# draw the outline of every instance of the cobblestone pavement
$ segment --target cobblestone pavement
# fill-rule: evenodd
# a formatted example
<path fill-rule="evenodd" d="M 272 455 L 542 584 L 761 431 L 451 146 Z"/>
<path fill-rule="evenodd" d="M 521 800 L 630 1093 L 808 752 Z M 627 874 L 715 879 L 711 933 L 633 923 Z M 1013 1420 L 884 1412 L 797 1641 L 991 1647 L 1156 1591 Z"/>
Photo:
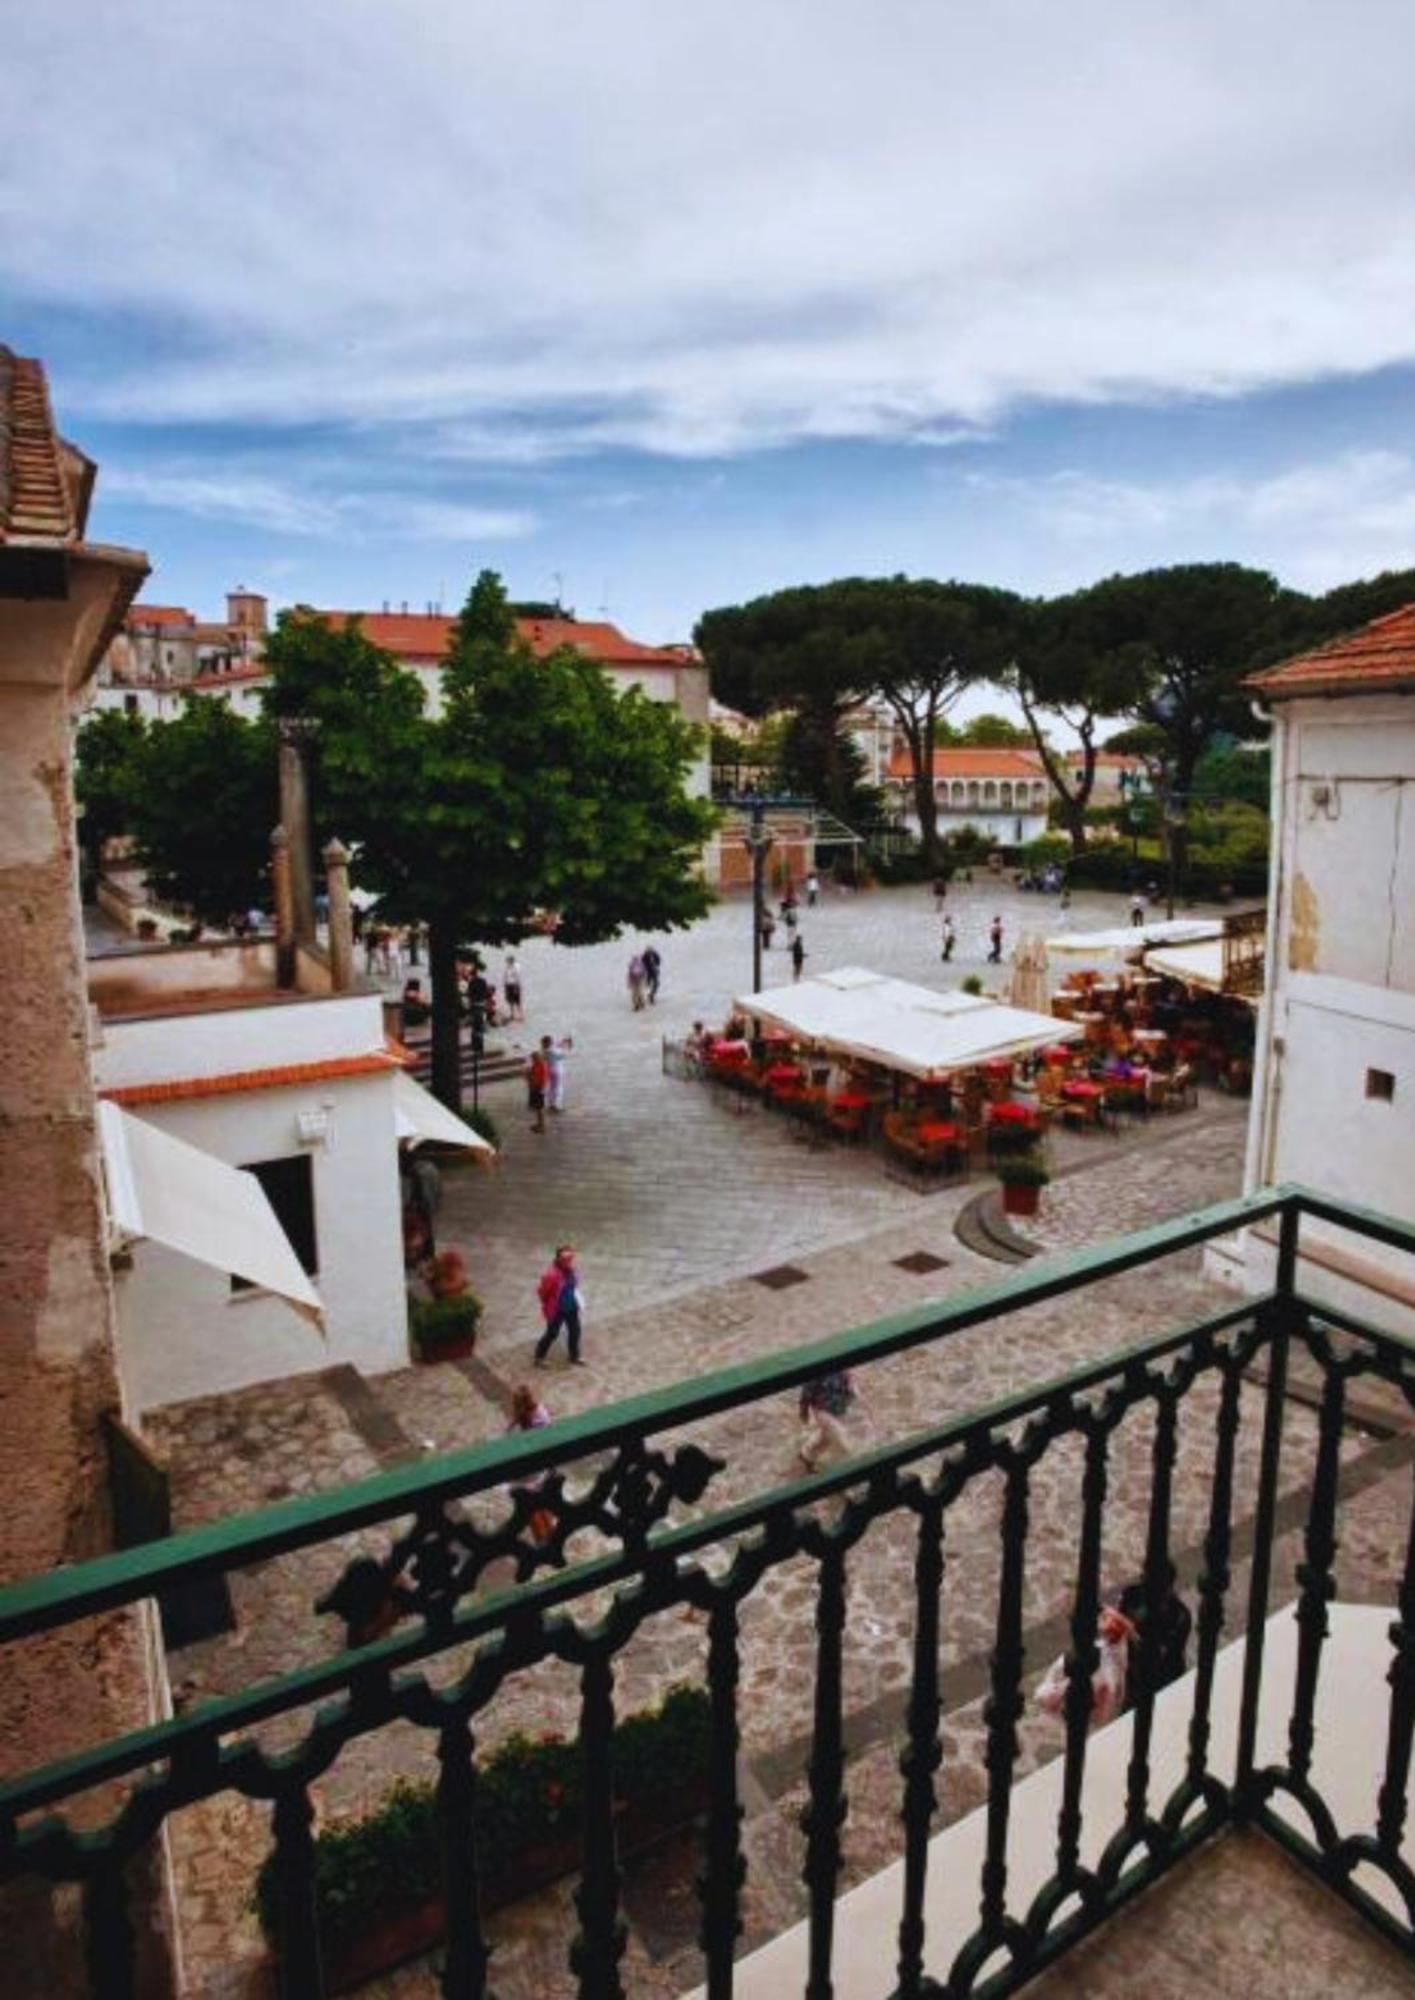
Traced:
<path fill-rule="evenodd" d="M 751 985 L 750 909 L 739 897 L 721 904 L 694 930 L 660 939 L 665 980 L 658 1006 L 633 1013 L 623 975 L 637 938 L 570 952 L 538 938 L 522 950 L 528 1023 L 491 1039 L 518 1048 L 540 1033 L 572 1034 L 567 1111 L 542 1135 L 531 1134 L 518 1081 L 491 1086 L 484 1099 L 501 1129 L 504 1159 L 494 1172 L 469 1167 L 448 1171 L 439 1231 L 468 1248 L 473 1282 L 488 1307 L 483 1340 L 488 1353 L 521 1340 L 535 1318 L 534 1281 L 556 1241 L 580 1246 L 591 1313 L 597 1319 L 722 1282 L 870 1232 L 917 1212 L 919 1194 L 887 1178 L 880 1157 L 862 1149 L 812 1153 L 787 1122 L 661 1074 L 660 1039 L 685 1034 L 696 1017 L 715 1024 Z M 924 886 L 825 896 L 819 908 L 801 912 L 809 976 L 851 963 L 931 985 L 956 984 L 972 972 L 1003 992 L 1011 969 L 985 966 L 986 928 L 995 910 L 1003 915 L 1007 955 L 1026 932 L 1055 933 L 1060 919 L 1056 900 L 979 882 L 949 892 L 960 943 L 951 968 L 940 965 L 933 898 Z M 1126 898 L 1081 894 L 1070 916 L 1077 932 L 1127 922 Z M 786 952 L 778 948 L 763 958 L 766 987 L 790 982 Z"/>

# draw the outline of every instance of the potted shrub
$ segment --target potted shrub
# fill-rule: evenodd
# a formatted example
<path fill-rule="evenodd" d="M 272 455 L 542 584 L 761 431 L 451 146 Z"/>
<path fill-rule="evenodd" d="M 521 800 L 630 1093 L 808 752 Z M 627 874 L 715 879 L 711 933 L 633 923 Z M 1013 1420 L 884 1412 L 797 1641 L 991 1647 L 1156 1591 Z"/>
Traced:
<path fill-rule="evenodd" d="M 402 1781 L 363 1818 L 340 1820 L 318 1831 L 315 1843 L 316 1899 L 328 1990 L 344 1992 L 438 1943 L 445 1927 L 436 1800 L 433 1785 Z M 583 1750 L 550 1731 L 538 1737 L 515 1734 L 478 1765 L 475 1811 L 482 1909 L 487 1913 L 581 1866 Z M 628 1717 L 615 1728 L 612 1747 L 618 1851 L 623 1856 L 651 1845 L 701 1814 L 707 1803 L 711 1732 L 709 1695 L 702 1687 L 680 1684 L 669 1689 L 658 1706 Z M 270 1857 L 257 1878 L 254 1907 L 267 1941 L 278 1950 L 280 1913 L 274 1857 Z"/>
<path fill-rule="evenodd" d="M 1032 1154 L 1023 1152 L 1003 1156 L 998 1165 L 998 1175 L 1002 1185 L 1004 1212 L 1011 1215 L 1032 1216 L 1038 1212 L 1040 1190 L 1050 1181 L 1050 1174 L 1043 1162 Z"/>
<path fill-rule="evenodd" d="M 479 1296 L 467 1289 L 445 1295 L 411 1299 L 410 1327 L 414 1352 L 419 1360 L 425 1362 L 445 1361 L 470 1355 L 474 1351 L 479 1323 L 483 1308 Z"/>

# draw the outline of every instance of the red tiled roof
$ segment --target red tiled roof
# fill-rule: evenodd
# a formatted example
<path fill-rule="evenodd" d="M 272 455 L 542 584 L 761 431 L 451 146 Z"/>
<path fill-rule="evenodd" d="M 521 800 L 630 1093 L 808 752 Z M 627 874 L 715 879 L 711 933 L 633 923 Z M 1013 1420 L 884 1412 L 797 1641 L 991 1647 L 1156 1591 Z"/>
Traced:
<path fill-rule="evenodd" d="M 682 665 L 688 656 L 680 649 L 647 646 L 626 637 L 613 624 L 562 618 L 517 618 L 518 632 L 539 658 L 562 646 L 571 646 L 591 658 L 609 665 Z M 447 653 L 456 620 L 443 614 L 362 612 L 331 610 L 316 613 L 337 628 L 358 617 L 366 638 L 404 660 L 439 662 Z"/>
<path fill-rule="evenodd" d="M 405 1065 L 386 1049 L 350 1056 L 134 1085 L 116 1086 L 100 1090 L 99 1095 L 121 1106 L 159 1103 L 306 1084 L 337 1078 L 399 1070 Z"/>
<path fill-rule="evenodd" d="M 963 747 L 935 748 L 933 762 L 934 778 L 962 778 L 966 779 L 1019 778 L 1037 780 L 1045 775 L 1039 761 L 1033 752 L 1007 747 Z M 906 749 L 897 745 L 890 754 L 889 777 L 909 779 L 912 775 L 912 765 Z"/>
<path fill-rule="evenodd" d="M 1304 694 L 1346 691 L 1369 692 L 1415 684 L 1415 602 L 1372 621 L 1349 634 L 1248 677 L 1244 684 L 1270 698 L 1293 698 Z"/>
<path fill-rule="evenodd" d="M 1095 754 L 1094 760 L 1096 768 L 1119 768 L 1126 769 L 1139 768 L 1143 761 L 1136 755 L 1099 750 Z M 1084 752 L 1078 748 L 1065 751 L 1065 760 L 1068 765 L 1082 766 L 1084 759 Z"/>
<path fill-rule="evenodd" d="M 130 628 L 144 626 L 193 625 L 195 621 L 191 611 L 182 607 L 158 605 L 139 602 L 132 605 L 127 616 L 127 623 Z"/>
<path fill-rule="evenodd" d="M 0 344 L 0 542 L 72 544 L 79 540 L 83 526 L 76 513 L 74 493 L 66 473 L 65 447 L 55 431 L 44 370 L 40 362 L 15 355 L 8 347 Z"/>

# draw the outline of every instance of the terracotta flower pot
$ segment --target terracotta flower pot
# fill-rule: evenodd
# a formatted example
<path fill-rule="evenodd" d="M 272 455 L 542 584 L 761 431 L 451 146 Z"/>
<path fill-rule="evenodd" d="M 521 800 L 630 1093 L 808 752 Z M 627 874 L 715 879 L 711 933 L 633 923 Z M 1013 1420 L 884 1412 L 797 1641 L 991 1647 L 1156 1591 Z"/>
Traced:
<path fill-rule="evenodd" d="M 1038 1184 L 1005 1182 L 1002 1187 L 1003 1207 L 1006 1214 L 1026 1217 L 1035 1216 L 1038 1212 L 1041 1188 Z"/>

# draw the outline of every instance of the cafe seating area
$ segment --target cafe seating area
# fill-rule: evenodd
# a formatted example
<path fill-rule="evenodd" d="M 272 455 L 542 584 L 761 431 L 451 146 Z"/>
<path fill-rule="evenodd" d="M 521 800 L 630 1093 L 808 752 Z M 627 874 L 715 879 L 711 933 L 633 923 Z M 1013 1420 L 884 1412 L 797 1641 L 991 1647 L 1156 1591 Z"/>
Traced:
<path fill-rule="evenodd" d="M 1143 967 L 1113 975 L 1081 970 L 1069 972 L 1051 999 L 1053 1016 L 1084 1035 L 1081 1044 L 1044 1052 L 1044 1066 L 1056 1069 L 1038 1086 L 1073 1107 L 1083 1106 L 1092 1095 L 1082 1084 L 1096 1086 L 1094 1117 L 1099 1120 L 1194 1108 L 1200 1082 L 1242 1097 L 1251 1091 L 1254 1014 L 1246 999 L 1189 986 Z M 1066 1111 L 1069 1122 L 1084 1126 L 1092 1114 L 1079 1108 Z"/>

